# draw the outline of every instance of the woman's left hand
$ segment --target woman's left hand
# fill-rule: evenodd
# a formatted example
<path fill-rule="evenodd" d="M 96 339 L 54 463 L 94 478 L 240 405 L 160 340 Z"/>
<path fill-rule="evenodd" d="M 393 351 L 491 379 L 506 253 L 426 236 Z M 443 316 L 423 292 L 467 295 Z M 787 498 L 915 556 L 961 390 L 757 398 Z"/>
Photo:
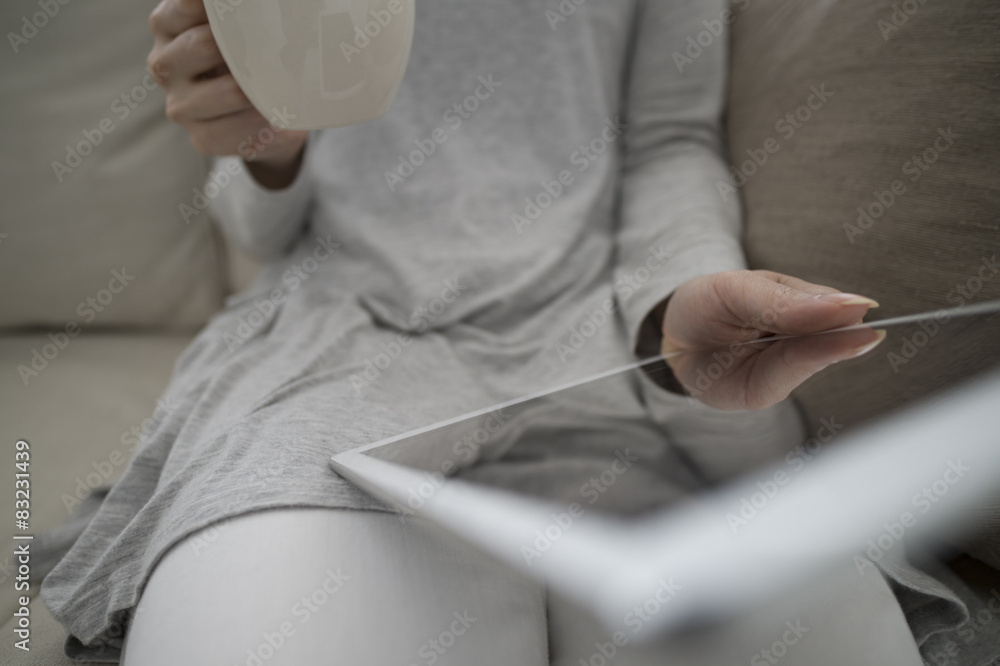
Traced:
<path fill-rule="evenodd" d="M 663 319 L 663 353 L 681 350 L 694 351 L 666 359 L 677 379 L 689 393 L 708 405 L 723 409 L 758 409 L 780 402 L 809 377 L 831 364 L 861 355 L 876 346 L 885 336 L 885 332 L 862 328 L 843 333 L 792 339 L 758 345 L 733 345 L 759 338 L 784 334 L 798 336 L 861 323 L 869 308 L 879 306 L 874 300 L 769 271 L 733 271 L 694 278 L 680 286 L 670 297 Z"/>

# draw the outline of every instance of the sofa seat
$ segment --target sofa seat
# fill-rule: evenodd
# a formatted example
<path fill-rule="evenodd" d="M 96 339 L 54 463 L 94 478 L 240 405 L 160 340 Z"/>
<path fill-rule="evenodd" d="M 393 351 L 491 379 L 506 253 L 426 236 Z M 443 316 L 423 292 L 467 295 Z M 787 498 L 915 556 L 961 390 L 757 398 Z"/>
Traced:
<path fill-rule="evenodd" d="M 174 362 L 192 338 L 192 334 L 94 333 L 88 331 L 67 340 L 61 350 L 46 332 L 0 336 L 0 366 L 9 369 L 0 375 L 0 400 L 5 414 L 0 423 L 0 436 L 11 454 L 4 458 L 0 492 L 5 497 L 14 497 L 14 442 L 23 438 L 30 443 L 30 530 L 19 533 L 35 535 L 63 524 L 79 501 L 87 497 L 95 488 L 111 484 L 120 477 L 136 446 L 144 421 L 154 416 L 155 406 L 170 377 Z M 8 586 L 14 573 L 12 550 L 8 548 L 0 558 L 0 585 Z M 0 595 L 0 613 L 9 618 L 17 603 L 13 594 Z M 7 543 L 12 543 L 13 525 L 8 521 L 3 529 Z M 40 617 L 42 604 L 37 599 L 33 606 Z M 37 594 L 37 584 L 30 591 Z M 0 663 L 23 663 L 4 660 Z"/>

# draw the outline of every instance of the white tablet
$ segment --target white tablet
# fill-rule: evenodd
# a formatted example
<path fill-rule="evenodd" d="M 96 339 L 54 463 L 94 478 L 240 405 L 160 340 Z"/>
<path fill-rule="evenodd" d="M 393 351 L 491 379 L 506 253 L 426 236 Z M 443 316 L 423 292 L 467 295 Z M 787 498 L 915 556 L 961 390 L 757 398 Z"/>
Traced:
<path fill-rule="evenodd" d="M 987 497 L 1000 495 L 1000 372 L 995 372 L 854 432 L 838 435 L 838 446 L 826 449 L 754 510 L 752 518 L 734 530 L 733 517 L 743 501 L 755 501 L 763 491 L 760 482 L 788 472 L 782 460 L 771 469 L 754 469 L 745 478 L 703 492 L 658 511 L 628 518 L 590 512 L 577 515 L 569 507 L 448 477 L 457 442 L 488 446 L 521 433 L 532 417 L 583 391 L 596 391 L 622 373 L 667 372 L 659 356 L 567 385 L 484 409 L 334 456 L 330 462 L 336 471 L 370 493 L 409 514 L 419 514 L 521 572 L 538 579 L 590 611 L 614 629 L 631 617 L 644 624 L 643 636 L 726 617 L 773 598 L 852 558 L 864 569 L 866 549 L 876 556 L 902 539 L 914 544 L 932 535 L 961 530 L 963 517 Z M 866 323 L 871 328 L 899 327 L 902 332 L 941 318 L 990 317 L 1000 311 L 1000 301 Z M 525 557 L 525 547 L 545 549 L 544 557 Z M 857 326 L 817 335 L 846 335 Z M 784 337 L 755 341 L 756 345 L 773 344 Z"/>

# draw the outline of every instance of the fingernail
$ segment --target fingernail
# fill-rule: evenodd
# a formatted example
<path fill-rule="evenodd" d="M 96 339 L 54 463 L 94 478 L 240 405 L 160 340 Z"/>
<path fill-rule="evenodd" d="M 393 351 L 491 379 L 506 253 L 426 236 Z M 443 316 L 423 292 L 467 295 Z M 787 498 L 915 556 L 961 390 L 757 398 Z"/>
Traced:
<path fill-rule="evenodd" d="M 871 308 L 875 308 L 879 307 L 879 303 L 872 299 L 855 294 L 837 293 L 816 295 L 816 299 L 825 302 L 833 303 L 841 305 L 857 305 L 866 304 Z"/>
<path fill-rule="evenodd" d="M 861 356 L 870 351 L 880 344 L 886 337 L 887 333 L 885 329 L 878 329 L 874 331 L 878 336 L 876 340 L 857 347 L 848 358 L 855 358 Z"/>

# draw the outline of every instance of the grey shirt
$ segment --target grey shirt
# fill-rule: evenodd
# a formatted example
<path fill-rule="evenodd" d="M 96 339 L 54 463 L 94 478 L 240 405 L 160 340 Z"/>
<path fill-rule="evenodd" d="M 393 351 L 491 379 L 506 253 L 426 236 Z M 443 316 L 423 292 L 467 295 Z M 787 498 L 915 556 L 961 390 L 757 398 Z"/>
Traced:
<path fill-rule="evenodd" d="M 45 580 L 41 594 L 54 615 L 82 643 L 114 650 L 155 562 L 167 548 L 202 527 L 247 511 L 284 506 L 386 509 L 328 468 L 331 454 L 632 361 L 640 326 L 647 314 L 679 285 L 697 275 L 743 268 L 738 203 L 718 197 L 715 182 L 727 179 L 720 138 L 727 50 L 721 38 L 680 71 L 670 56 L 726 8 L 722 0 L 657 1 L 432 0 L 418 3 L 414 51 L 395 104 L 384 118 L 363 125 L 312 133 L 301 173 L 290 187 L 274 193 L 258 187 L 235 157 L 218 161 L 211 210 L 228 235 L 267 264 L 249 291 L 232 298 L 180 358 L 158 415 L 129 466 L 73 549 Z M 718 478 L 802 440 L 801 424 L 788 403 L 757 412 L 721 413 L 650 384 L 623 381 L 596 404 L 584 402 L 557 427 L 526 438 L 516 447 L 472 462 L 463 472 L 479 480 L 565 499 L 578 498 L 582 481 L 607 467 L 623 445 L 639 458 L 629 482 L 601 499 L 610 507 L 634 510 L 671 500 L 703 478 Z"/>

